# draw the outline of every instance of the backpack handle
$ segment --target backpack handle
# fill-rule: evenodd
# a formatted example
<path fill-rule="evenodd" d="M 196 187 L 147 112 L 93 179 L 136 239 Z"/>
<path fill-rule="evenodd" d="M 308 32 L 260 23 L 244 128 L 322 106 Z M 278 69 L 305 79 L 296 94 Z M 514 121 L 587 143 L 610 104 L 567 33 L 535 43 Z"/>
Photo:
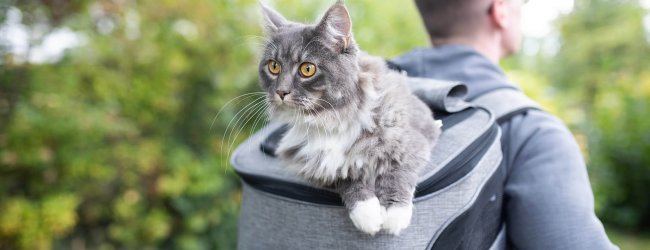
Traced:
<path fill-rule="evenodd" d="M 541 106 L 531 99 L 518 89 L 514 88 L 498 88 L 481 95 L 471 101 L 475 105 L 486 108 L 493 114 L 498 124 L 500 124 L 519 114 L 523 113 L 531 109 L 542 110 Z"/>
<path fill-rule="evenodd" d="M 443 111 L 449 113 L 453 113 L 461 111 L 472 106 L 472 105 L 464 100 L 464 98 L 467 93 L 467 88 L 465 84 L 459 82 L 445 81 L 425 78 L 409 77 L 408 80 L 408 85 L 412 93 L 429 106 L 433 111 Z"/>

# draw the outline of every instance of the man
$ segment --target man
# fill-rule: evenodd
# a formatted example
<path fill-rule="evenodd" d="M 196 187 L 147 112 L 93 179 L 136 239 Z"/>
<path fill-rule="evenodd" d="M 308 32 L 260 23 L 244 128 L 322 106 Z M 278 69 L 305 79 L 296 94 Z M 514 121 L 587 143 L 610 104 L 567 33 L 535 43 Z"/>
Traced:
<path fill-rule="evenodd" d="M 503 152 L 508 174 L 504 189 L 505 195 L 503 207 L 509 247 L 517 249 L 617 249 L 607 238 L 602 224 L 594 214 L 593 196 L 584 162 L 577 145 L 571 134 L 561 121 L 549 114 L 538 110 L 530 110 L 501 123 Z M 497 64 L 499 60 L 518 51 L 520 43 L 520 12 L 522 4 L 520 0 L 415 0 L 434 47 L 414 50 L 395 59 L 394 62 L 411 76 L 461 81 L 468 85 L 468 101 L 494 89 L 513 87 Z"/>

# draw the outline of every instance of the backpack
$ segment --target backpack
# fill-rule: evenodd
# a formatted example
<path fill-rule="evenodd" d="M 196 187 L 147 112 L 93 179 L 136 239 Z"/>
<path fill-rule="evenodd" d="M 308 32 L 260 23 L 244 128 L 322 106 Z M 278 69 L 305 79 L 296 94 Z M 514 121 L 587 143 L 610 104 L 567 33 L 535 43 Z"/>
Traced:
<path fill-rule="evenodd" d="M 338 194 L 333 191 L 316 187 L 285 170 L 274 155 L 277 144 L 287 128 L 284 124 L 270 124 L 242 143 L 234 152 L 231 162 L 242 181 L 242 205 L 240 213 L 238 235 L 238 249 L 254 249 L 506 249 L 505 227 L 502 212 L 504 182 L 507 175 L 502 154 L 499 122 L 531 109 L 539 109 L 538 105 L 516 89 L 505 88 L 493 90 L 469 102 L 463 100 L 468 88 L 462 83 L 419 78 L 409 78 L 409 88 L 433 110 L 437 120 L 441 119 L 443 124 L 441 137 L 433 148 L 429 164 L 421 170 L 414 200 L 414 208 L 411 224 L 396 237 L 381 231 L 374 236 L 366 235 L 354 227 Z"/>

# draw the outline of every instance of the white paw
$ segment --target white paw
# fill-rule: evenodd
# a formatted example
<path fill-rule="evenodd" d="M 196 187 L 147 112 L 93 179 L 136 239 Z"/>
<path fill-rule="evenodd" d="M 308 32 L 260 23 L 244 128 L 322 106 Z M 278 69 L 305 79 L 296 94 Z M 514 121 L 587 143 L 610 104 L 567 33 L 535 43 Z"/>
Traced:
<path fill-rule="evenodd" d="M 438 127 L 438 128 L 442 128 L 443 125 L 442 120 L 434 120 L 434 125 Z"/>
<path fill-rule="evenodd" d="M 393 206 L 387 208 L 385 218 L 382 227 L 392 234 L 397 235 L 410 224 L 413 208 L 412 203 L 407 205 L 403 205 Z"/>
<path fill-rule="evenodd" d="M 362 231 L 371 235 L 373 235 L 379 231 L 383 222 L 383 213 L 382 208 L 377 197 L 373 197 L 367 200 L 358 202 L 353 206 L 353 208 L 350 213 L 350 217 L 355 227 Z"/>

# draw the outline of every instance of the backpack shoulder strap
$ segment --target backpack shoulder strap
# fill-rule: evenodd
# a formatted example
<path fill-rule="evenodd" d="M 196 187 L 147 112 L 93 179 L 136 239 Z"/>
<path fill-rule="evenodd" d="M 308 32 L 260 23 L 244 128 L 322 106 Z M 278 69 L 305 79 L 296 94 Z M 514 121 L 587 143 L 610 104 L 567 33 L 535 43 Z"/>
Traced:
<path fill-rule="evenodd" d="M 531 99 L 518 89 L 510 88 L 500 88 L 481 95 L 470 102 L 488 109 L 494 114 L 496 122 L 500 124 L 519 114 L 520 114 L 532 109 L 542 110 L 541 106 Z"/>

